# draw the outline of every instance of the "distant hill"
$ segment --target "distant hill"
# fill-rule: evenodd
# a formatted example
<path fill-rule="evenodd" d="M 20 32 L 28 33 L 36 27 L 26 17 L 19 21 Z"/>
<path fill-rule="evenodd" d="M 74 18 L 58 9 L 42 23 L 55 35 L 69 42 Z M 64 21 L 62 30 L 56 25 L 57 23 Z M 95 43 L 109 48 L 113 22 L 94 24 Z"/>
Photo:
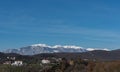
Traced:
<path fill-rule="evenodd" d="M 84 59 L 94 60 L 105 61 L 118 60 L 120 60 L 120 51 L 116 50 L 117 51 L 108 51 L 98 50 L 94 50 L 96 51 L 92 51 L 80 53 L 54 53 L 50 54 L 52 53 L 43 54 L 33 55 L 36 57 L 50 57 L 48 56 L 55 57 L 64 57 L 68 59 L 72 59 L 70 58 L 74 59 L 79 58 L 77 57 Z"/>

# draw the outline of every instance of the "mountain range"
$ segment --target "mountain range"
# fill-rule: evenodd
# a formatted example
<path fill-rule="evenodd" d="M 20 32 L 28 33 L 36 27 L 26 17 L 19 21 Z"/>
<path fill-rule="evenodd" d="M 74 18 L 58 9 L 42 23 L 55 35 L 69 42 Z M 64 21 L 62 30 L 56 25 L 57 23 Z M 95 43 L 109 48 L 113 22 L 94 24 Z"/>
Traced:
<path fill-rule="evenodd" d="M 23 55 L 34 55 L 44 53 L 64 53 L 62 52 L 67 53 L 81 53 L 90 51 L 99 50 L 109 51 L 109 50 L 105 48 L 105 49 L 90 48 L 84 48 L 79 46 L 71 45 L 64 45 L 66 46 L 59 45 L 51 46 L 44 44 L 35 44 L 33 45 L 27 46 L 15 49 L 8 49 L 3 52 L 6 53 L 15 53 Z"/>
<path fill-rule="evenodd" d="M 74 59 L 81 58 L 81 59 L 90 60 L 105 61 L 113 61 L 120 60 L 120 49 L 116 50 L 108 51 L 101 50 L 97 50 L 84 52 L 78 53 L 65 53 L 67 52 L 59 53 L 42 53 L 34 55 L 22 55 L 14 53 L 1 53 L 0 51 L 0 62 L 4 61 L 4 59 L 5 61 L 7 57 L 16 57 L 17 60 L 22 60 L 29 61 L 33 59 L 41 60 L 41 59 L 50 57 L 53 58 L 53 57 L 58 58 Z"/>

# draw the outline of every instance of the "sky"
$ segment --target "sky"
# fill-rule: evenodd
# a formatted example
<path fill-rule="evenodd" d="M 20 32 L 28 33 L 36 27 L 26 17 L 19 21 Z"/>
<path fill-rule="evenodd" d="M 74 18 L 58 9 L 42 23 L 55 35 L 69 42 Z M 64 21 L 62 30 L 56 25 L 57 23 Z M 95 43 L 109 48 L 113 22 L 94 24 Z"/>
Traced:
<path fill-rule="evenodd" d="M 51 45 L 59 45 L 57 44 L 64 45 L 75 45 L 84 47 L 88 48 L 102 48 L 115 49 L 119 49 L 120 47 L 120 1 L 118 0 L 0 0 L 0 50 L 16 48 L 19 48 L 24 46 L 28 46 L 28 45 L 41 43 Z"/>

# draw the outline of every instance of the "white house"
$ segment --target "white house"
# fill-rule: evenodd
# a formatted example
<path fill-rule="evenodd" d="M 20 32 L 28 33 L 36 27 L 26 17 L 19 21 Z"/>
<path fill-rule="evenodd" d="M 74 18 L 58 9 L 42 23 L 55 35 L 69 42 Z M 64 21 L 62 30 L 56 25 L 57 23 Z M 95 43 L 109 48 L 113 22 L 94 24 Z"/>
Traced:
<path fill-rule="evenodd" d="M 49 60 L 45 59 L 44 58 L 41 62 L 43 63 L 41 64 L 49 64 L 51 62 Z"/>
<path fill-rule="evenodd" d="M 17 58 L 15 57 L 7 57 L 7 59 L 11 60 L 15 60 Z"/>
<path fill-rule="evenodd" d="M 23 61 L 16 61 L 10 65 L 17 66 L 22 66 L 23 65 Z"/>

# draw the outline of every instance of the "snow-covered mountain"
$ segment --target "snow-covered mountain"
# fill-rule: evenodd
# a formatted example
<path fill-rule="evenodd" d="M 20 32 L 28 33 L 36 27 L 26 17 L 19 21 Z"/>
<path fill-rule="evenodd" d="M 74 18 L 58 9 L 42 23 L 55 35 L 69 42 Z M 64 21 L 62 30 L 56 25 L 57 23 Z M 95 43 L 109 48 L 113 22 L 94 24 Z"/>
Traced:
<path fill-rule="evenodd" d="M 85 50 L 90 51 L 99 50 L 110 51 L 109 49 L 105 48 L 101 49 L 95 48 L 88 48 Z"/>
<path fill-rule="evenodd" d="M 63 52 L 84 52 L 96 50 L 91 48 L 90 50 L 90 48 L 86 49 L 82 47 L 78 46 L 71 45 L 67 45 L 63 46 L 61 45 L 49 46 L 45 44 L 35 44 L 33 45 L 32 45 L 24 47 L 17 49 L 9 49 L 3 52 L 8 53 L 16 53 L 24 55 L 33 55 L 43 53 L 54 53 L 58 52 L 56 53 Z"/>

